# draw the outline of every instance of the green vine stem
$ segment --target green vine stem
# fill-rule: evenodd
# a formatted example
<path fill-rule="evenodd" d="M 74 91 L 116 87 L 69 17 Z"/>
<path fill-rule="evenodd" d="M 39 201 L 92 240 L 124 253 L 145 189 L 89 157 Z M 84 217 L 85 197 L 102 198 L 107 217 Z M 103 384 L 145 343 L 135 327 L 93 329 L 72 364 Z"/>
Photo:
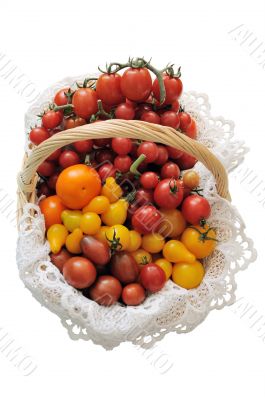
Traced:
<path fill-rule="evenodd" d="M 137 177 L 141 176 L 141 174 L 138 170 L 139 165 L 146 159 L 146 156 L 144 154 L 140 154 L 140 155 L 133 163 L 130 168 L 130 172 L 136 176 Z"/>

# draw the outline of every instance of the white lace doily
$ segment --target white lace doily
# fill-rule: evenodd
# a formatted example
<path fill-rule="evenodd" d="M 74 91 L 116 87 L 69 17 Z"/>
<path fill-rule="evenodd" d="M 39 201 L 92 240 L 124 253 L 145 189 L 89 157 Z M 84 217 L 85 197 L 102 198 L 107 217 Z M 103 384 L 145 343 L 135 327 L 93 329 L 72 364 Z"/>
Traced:
<path fill-rule="evenodd" d="M 44 219 L 37 205 L 31 204 L 26 205 L 19 223 L 19 232 L 17 248 L 17 261 L 21 279 L 40 303 L 58 315 L 72 338 L 90 340 L 110 350 L 124 341 L 129 341 L 147 348 L 170 331 L 181 333 L 190 331 L 203 321 L 209 312 L 214 309 L 219 309 L 234 303 L 236 290 L 235 273 L 246 268 L 256 257 L 252 241 L 246 236 L 244 222 L 234 206 L 217 195 L 213 177 L 202 164 L 197 163 L 195 168 L 200 174 L 205 197 L 211 202 L 212 213 L 208 223 L 217 228 L 219 243 L 213 254 L 203 261 L 207 272 L 199 288 L 186 290 L 177 286 L 170 279 L 161 291 L 148 297 L 143 304 L 136 307 L 126 307 L 118 303 L 110 307 L 103 307 L 83 296 L 79 291 L 68 285 L 59 271 L 50 261 L 49 253 L 50 249 L 45 237 Z M 243 159 L 246 149 L 243 143 L 234 139 L 234 123 L 221 117 L 213 118 L 210 113 L 210 107 L 207 95 L 191 92 L 183 94 L 181 101 L 185 108 L 196 119 L 199 129 L 198 140 L 211 149 L 229 171 L 237 166 Z M 83 80 L 84 77 L 66 79 L 47 89 L 27 113 L 25 122 L 26 138 L 31 126 L 38 122 L 36 117 L 51 100 L 58 89 L 67 86 L 72 86 L 76 80 Z M 28 139 L 26 139 L 26 151 L 30 151 L 28 145 Z"/>

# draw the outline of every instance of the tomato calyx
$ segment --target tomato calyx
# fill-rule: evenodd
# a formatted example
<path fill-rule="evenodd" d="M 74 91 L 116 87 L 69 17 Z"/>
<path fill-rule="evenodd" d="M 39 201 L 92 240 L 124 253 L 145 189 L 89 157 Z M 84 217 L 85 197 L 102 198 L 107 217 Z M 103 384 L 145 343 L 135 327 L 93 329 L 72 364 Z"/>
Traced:
<path fill-rule="evenodd" d="M 173 194 L 177 193 L 179 191 L 178 187 L 176 183 L 176 180 L 174 179 L 170 179 L 169 184 L 170 192 Z M 173 187 L 171 183 L 171 182 L 173 182 Z"/>
<path fill-rule="evenodd" d="M 143 256 L 141 259 L 141 261 L 140 265 L 145 265 L 149 264 L 149 262 L 147 256 Z"/>
<path fill-rule="evenodd" d="M 203 193 L 201 192 L 203 192 L 203 188 L 195 188 L 190 191 L 191 194 L 195 194 L 195 193 L 200 196 L 203 197 L 204 197 Z"/>
<path fill-rule="evenodd" d="M 98 109 L 97 113 L 92 115 L 90 119 L 90 123 L 94 122 L 99 118 L 97 117 L 103 116 L 109 119 L 113 119 L 114 117 L 114 112 L 112 112 L 108 113 L 104 110 L 103 105 L 101 100 L 97 100 L 98 108 Z"/>
<path fill-rule="evenodd" d="M 141 175 L 141 174 L 138 170 L 138 168 L 142 162 L 146 159 L 146 155 L 144 154 L 140 154 L 138 158 L 134 161 L 130 168 L 130 172 L 136 176 L 134 177 L 138 177 L 138 179 Z"/>
<path fill-rule="evenodd" d="M 211 240 L 217 242 L 219 242 L 219 240 L 215 238 L 208 236 L 208 234 L 210 231 L 214 231 L 214 233 L 216 229 L 212 227 L 209 227 L 206 232 L 201 232 L 200 230 L 193 226 L 188 227 L 194 230 L 199 233 L 199 241 L 204 242 L 207 240 Z M 205 224 L 204 225 L 205 227 Z"/>
<path fill-rule="evenodd" d="M 179 66 L 179 67 L 176 73 L 175 74 L 174 68 L 174 64 L 172 64 L 167 67 L 166 71 L 165 71 L 167 75 L 171 78 L 180 78 L 181 76 L 181 66 Z"/>
<path fill-rule="evenodd" d="M 108 238 L 106 233 L 105 232 L 105 236 L 107 240 L 110 244 L 110 248 L 112 256 L 117 250 L 121 250 L 122 248 L 122 244 L 120 242 L 120 238 L 116 236 L 116 231 L 114 228 L 113 238 L 111 239 Z"/>
<path fill-rule="evenodd" d="M 76 82 L 77 89 L 78 88 L 88 88 L 95 89 L 96 87 L 96 82 L 98 78 L 97 77 L 93 77 L 91 78 L 85 78 L 83 82 L 83 83 L 79 84 L 81 83 Z"/>

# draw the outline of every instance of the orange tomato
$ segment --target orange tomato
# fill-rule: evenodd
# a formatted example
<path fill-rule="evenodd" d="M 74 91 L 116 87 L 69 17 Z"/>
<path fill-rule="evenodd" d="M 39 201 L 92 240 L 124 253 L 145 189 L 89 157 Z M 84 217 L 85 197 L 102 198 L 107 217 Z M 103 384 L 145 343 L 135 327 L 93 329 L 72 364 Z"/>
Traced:
<path fill-rule="evenodd" d="M 100 178 L 98 174 L 94 169 L 83 164 L 76 164 L 65 169 L 61 172 L 58 178 L 56 185 L 56 191 L 57 195 L 61 198 L 62 202 L 70 209 L 80 209 L 87 205 L 92 199 L 100 193 L 101 189 L 101 182 Z"/>
<path fill-rule="evenodd" d="M 46 198 L 40 201 L 39 206 L 41 211 L 44 216 L 46 229 L 47 229 L 52 225 L 56 224 L 60 224 L 62 223 L 61 214 L 66 208 L 59 197 L 57 195 L 53 195 L 53 196 L 46 197 Z"/>

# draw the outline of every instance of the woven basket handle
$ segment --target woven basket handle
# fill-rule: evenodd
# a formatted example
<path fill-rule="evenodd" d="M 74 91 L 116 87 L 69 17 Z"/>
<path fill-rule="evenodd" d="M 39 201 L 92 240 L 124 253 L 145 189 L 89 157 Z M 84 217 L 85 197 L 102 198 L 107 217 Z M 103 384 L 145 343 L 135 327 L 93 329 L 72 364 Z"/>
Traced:
<path fill-rule="evenodd" d="M 52 153 L 59 148 L 80 140 L 121 137 L 151 141 L 160 143 L 174 147 L 187 153 L 195 157 L 204 164 L 207 169 L 212 173 L 215 179 L 217 190 L 219 195 L 227 200 L 231 200 L 228 188 L 228 179 L 226 171 L 222 164 L 205 146 L 170 127 L 163 126 L 135 120 L 129 121 L 115 119 L 89 124 L 64 131 L 61 133 L 56 134 L 33 149 L 29 157 L 25 160 L 23 168 L 18 176 L 18 180 L 20 204 L 22 206 L 31 199 L 37 183 L 36 175 L 36 171 L 39 165 Z"/>

